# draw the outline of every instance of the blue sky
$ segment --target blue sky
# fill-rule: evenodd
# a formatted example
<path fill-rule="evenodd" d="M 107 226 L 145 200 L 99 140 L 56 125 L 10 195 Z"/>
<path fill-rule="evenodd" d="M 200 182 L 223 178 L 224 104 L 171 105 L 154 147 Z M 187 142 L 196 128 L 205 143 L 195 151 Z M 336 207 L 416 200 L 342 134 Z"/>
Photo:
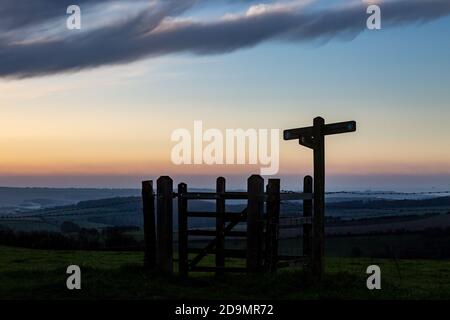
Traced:
<path fill-rule="evenodd" d="M 313 117 L 320 115 L 330 122 L 354 119 L 358 122 L 358 133 L 329 139 L 327 147 L 327 168 L 331 188 L 387 188 L 392 189 L 450 187 L 450 152 L 449 148 L 450 90 L 450 20 L 448 16 L 430 22 L 383 26 L 382 30 L 365 31 L 353 37 L 338 36 L 325 42 L 322 38 L 300 41 L 286 41 L 281 38 L 269 39 L 254 46 L 233 51 L 198 55 L 184 51 L 142 58 L 117 65 L 102 64 L 76 72 L 65 70 L 55 73 L 18 78 L 13 75 L 22 70 L 2 69 L 11 74 L 0 81 L 0 124 L 2 128 L 0 168 L 0 185 L 31 185 L 120 186 L 138 186 L 140 178 L 169 174 L 187 179 L 198 185 L 213 183 L 213 177 L 222 172 L 221 168 L 174 168 L 170 162 L 170 132 L 179 127 L 191 127 L 194 120 L 203 120 L 208 127 L 227 128 L 286 128 L 309 125 Z M 310 170 L 311 154 L 294 143 L 282 142 L 280 176 L 291 183 Z M 252 5 L 237 1 L 223 6 L 219 2 L 181 13 L 180 19 L 214 20 L 228 12 L 244 12 Z M 244 168 L 232 168 L 228 173 L 239 185 L 252 170 Z M 52 66 L 44 57 L 34 63 Z M 12 64 L 16 58 L 9 56 Z"/>

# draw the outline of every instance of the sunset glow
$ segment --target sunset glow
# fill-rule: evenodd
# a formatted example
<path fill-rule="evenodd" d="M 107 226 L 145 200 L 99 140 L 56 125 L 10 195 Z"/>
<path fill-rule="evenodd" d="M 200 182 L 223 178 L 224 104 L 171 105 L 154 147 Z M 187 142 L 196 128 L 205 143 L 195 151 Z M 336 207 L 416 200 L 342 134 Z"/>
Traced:
<path fill-rule="evenodd" d="M 442 38 L 448 38 L 449 18 L 444 17 L 419 25 L 394 26 L 375 32 L 365 31 L 351 39 L 334 39 L 320 44 L 268 41 L 228 53 L 198 56 L 183 52 L 120 64 L 22 78 L 8 77 L 0 80 L 0 177 L 48 176 L 45 182 L 58 180 L 58 176 L 120 175 L 142 177 L 163 173 L 187 176 L 218 175 L 248 175 L 256 169 L 248 165 L 215 165 L 175 166 L 170 162 L 171 133 L 178 128 L 191 129 L 195 120 L 203 120 L 205 126 L 222 130 L 229 128 L 287 128 L 310 125 L 314 117 L 320 115 L 330 122 L 354 119 L 358 124 L 358 132 L 344 136 L 327 138 L 327 174 L 332 175 L 450 175 L 449 119 L 450 44 Z M 311 152 L 296 144 L 280 141 L 280 175 L 300 174 L 311 169 Z M 233 6 L 224 4 L 219 16 L 234 13 L 237 20 L 245 12 L 250 16 L 301 10 L 297 4 L 293 7 L 255 7 L 242 4 Z M 214 19 L 217 15 L 216 9 L 206 7 L 186 11 L 181 19 Z M 96 14 L 89 12 L 85 33 L 104 24 L 90 25 Z M 13 179 L 8 179 L 0 185 L 15 183 Z M 183 28 L 182 22 L 176 22 L 175 29 Z M 111 14 L 111 22 L 117 18 Z"/>

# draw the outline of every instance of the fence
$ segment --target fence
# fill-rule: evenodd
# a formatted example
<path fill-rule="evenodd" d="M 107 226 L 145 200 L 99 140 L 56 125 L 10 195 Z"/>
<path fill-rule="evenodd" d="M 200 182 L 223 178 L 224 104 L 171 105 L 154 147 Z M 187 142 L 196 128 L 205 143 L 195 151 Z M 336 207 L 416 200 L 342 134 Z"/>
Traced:
<path fill-rule="evenodd" d="M 320 277 L 321 269 L 316 267 L 322 265 L 323 255 L 313 250 L 313 244 L 324 240 L 321 232 L 313 228 L 323 228 L 320 224 L 314 223 L 313 208 L 312 178 L 308 176 L 304 177 L 303 193 L 280 193 L 280 179 L 269 179 L 264 191 L 264 179 L 257 174 L 248 178 L 247 192 L 226 192 L 226 180 L 222 177 L 217 178 L 216 192 L 189 192 L 186 183 L 179 183 L 177 192 L 173 192 L 173 180 L 165 175 L 157 180 L 157 191 L 155 196 L 152 181 L 143 181 L 144 226 L 146 247 L 145 254 L 145 263 L 147 267 L 157 269 L 160 273 L 173 274 L 174 257 L 173 238 L 173 199 L 178 198 L 178 268 L 180 276 L 187 277 L 190 272 L 214 272 L 219 275 L 228 272 L 246 272 L 250 273 L 267 272 L 274 272 L 281 267 L 300 264 L 310 269 L 313 275 Z M 281 255 L 278 252 L 278 236 L 280 224 L 286 226 L 286 221 L 290 227 L 303 228 L 303 256 Z M 280 201 L 303 200 L 303 216 L 299 218 L 280 218 Z M 216 207 L 215 211 L 189 211 L 188 203 L 194 200 L 204 200 L 215 201 Z M 215 229 L 189 229 L 189 218 L 215 219 Z M 225 203 L 230 200 L 247 200 L 247 207 L 239 212 L 227 212 Z M 225 241 L 228 237 L 245 239 L 246 249 L 225 249 Z M 211 238 L 203 248 L 194 248 L 189 246 L 189 239 L 199 237 Z M 245 258 L 245 267 L 225 266 L 226 258 Z M 200 262 L 209 254 L 215 255 L 215 266 L 199 266 Z M 240 223 L 246 223 L 246 231 L 234 229 Z M 155 224 L 155 202 L 156 204 L 156 219 L 159 223 Z"/>

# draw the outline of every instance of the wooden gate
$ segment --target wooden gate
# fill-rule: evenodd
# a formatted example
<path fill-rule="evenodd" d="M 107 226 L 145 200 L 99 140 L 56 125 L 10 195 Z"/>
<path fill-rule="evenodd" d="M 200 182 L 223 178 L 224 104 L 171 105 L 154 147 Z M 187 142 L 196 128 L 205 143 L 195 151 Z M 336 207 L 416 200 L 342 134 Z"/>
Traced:
<path fill-rule="evenodd" d="M 164 273 L 173 273 L 173 261 L 172 232 L 172 200 L 177 197 L 178 211 L 178 264 L 179 274 L 183 277 L 187 277 L 189 272 L 214 272 L 218 275 L 228 272 L 274 272 L 278 268 L 295 264 L 310 266 L 312 257 L 311 246 L 313 242 L 312 217 L 312 178 L 308 175 L 304 180 L 304 193 L 280 193 L 280 179 L 269 179 L 264 191 L 264 179 L 258 175 L 254 175 L 248 178 L 247 192 L 226 192 L 226 180 L 222 177 L 217 178 L 215 192 L 189 192 L 186 184 L 181 182 L 178 186 L 178 192 L 174 193 L 172 189 L 172 179 L 168 177 L 159 177 L 157 184 L 157 236 L 155 241 L 151 231 L 154 226 L 154 211 L 152 207 L 154 194 L 150 189 L 153 184 L 149 182 L 144 182 L 143 196 L 144 202 L 144 227 L 146 235 L 146 248 L 156 248 L 156 259 L 150 250 L 146 250 L 146 266 L 154 260 L 154 267 Z M 288 220 L 288 227 L 303 228 L 303 255 L 297 256 L 280 255 L 278 251 L 280 220 L 285 227 Z M 280 207 L 281 201 L 294 201 L 303 200 L 303 216 L 295 218 L 280 218 Z M 189 229 L 189 218 L 215 219 L 215 229 Z M 195 200 L 215 201 L 215 211 L 189 211 L 189 202 Z M 226 249 L 224 240 L 228 238 L 240 238 L 246 241 L 246 249 Z M 247 202 L 246 208 L 238 212 L 227 211 L 226 200 L 243 200 Z M 189 238 L 202 237 L 211 238 L 204 247 L 190 247 Z M 227 258 L 245 259 L 245 266 L 239 267 L 226 265 Z M 207 255 L 215 255 L 214 266 L 199 266 L 200 263 Z M 239 223 L 246 223 L 246 229 L 235 230 Z"/>
<path fill-rule="evenodd" d="M 262 210 L 264 203 L 263 179 L 259 176 L 253 176 L 248 179 L 248 192 L 226 192 L 226 185 L 225 178 L 221 177 L 217 178 L 215 193 L 188 193 L 186 184 L 180 184 L 178 188 L 179 236 L 179 268 L 180 274 L 186 276 L 189 271 L 200 271 L 215 272 L 220 275 L 226 272 L 233 272 L 260 271 L 262 264 Z M 215 230 L 194 230 L 188 229 L 188 217 L 215 218 Z M 216 200 L 216 212 L 198 212 L 188 211 L 188 200 Z M 247 250 L 231 249 L 225 250 L 225 237 L 238 237 L 247 240 Z M 189 236 L 205 236 L 214 238 L 203 248 L 190 248 L 188 238 Z M 247 200 L 247 207 L 240 212 L 226 212 L 226 200 Z M 225 265 L 226 257 L 237 258 L 247 258 L 246 267 L 230 267 Z M 199 267 L 199 262 L 208 254 L 215 254 L 215 267 Z M 247 222 L 247 231 L 232 230 L 241 222 Z M 187 260 L 190 253 L 196 254 L 191 261 Z"/>

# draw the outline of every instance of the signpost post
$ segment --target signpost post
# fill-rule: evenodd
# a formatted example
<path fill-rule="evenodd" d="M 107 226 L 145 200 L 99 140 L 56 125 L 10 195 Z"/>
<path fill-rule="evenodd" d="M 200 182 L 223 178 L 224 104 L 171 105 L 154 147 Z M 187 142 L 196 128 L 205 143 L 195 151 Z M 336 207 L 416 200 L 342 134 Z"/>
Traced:
<path fill-rule="evenodd" d="M 356 131 L 356 122 L 352 121 L 328 124 L 325 124 L 324 118 L 316 117 L 313 122 L 313 126 L 286 130 L 283 132 L 284 140 L 298 140 L 300 145 L 307 147 L 313 150 L 314 154 L 314 172 L 313 191 L 314 195 L 313 210 L 313 223 L 312 227 L 313 239 L 312 258 L 311 265 L 313 274 L 320 279 L 324 271 L 324 233 L 325 209 L 325 135 L 331 135 L 352 132 Z"/>

